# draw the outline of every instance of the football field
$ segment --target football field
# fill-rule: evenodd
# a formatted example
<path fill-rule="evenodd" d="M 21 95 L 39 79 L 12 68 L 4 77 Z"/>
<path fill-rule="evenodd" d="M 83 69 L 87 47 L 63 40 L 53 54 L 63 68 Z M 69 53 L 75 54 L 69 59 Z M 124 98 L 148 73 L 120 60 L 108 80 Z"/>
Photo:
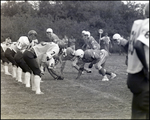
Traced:
<path fill-rule="evenodd" d="M 120 56 L 117 54 L 112 54 L 108 59 L 106 63 L 106 69 L 113 72 L 117 74 L 117 77 L 111 80 L 107 81 L 101 81 L 102 77 L 94 67 L 94 65 L 92 69 L 92 73 L 85 73 L 77 80 L 74 79 L 77 77 L 77 72 L 71 65 L 70 61 L 67 62 L 64 70 L 64 74 L 65 80 L 54 80 L 47 71 L 45 73 L 42 79 L 45 82 L 41 82 L 41 89 L 44 94 L 42 95 L 36 95 L 35 92 L 31 91 L 31 88 L 25 88 L 24 84 L 18 82 L 10 76 L 8 76 L 1 72 L 1 119 L 130 119 L 131 113 L 131 103 L 132 95 L 127 87 L 126 82 L 127 77 L 126 73 L 125 56 Z M 60 65 L 58 64 L 56 71 L 60 72 Z M 11 73 L 11 69 L 9 66 L 9 70 Z"/>

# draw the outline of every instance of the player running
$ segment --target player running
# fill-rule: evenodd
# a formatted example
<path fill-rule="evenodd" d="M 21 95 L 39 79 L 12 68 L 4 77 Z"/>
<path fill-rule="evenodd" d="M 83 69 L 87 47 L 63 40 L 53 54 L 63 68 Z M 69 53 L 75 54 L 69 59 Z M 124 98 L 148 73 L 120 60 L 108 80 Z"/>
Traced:
<path fill-rule="evenodd" d="M 82 59 L 82 66 L 80 68 L 80 72 L 79 70 L 78 77 L 75 79 L 77 79 L 81 76 L 81 72 L 83 71 L 85 63 L 91 63 L 89 64 L 89 68 L 90 68 L 94 67 L 92 66 L 95 65 L 95 67 L 103 77 L 102 81 L 109 81 L 109 80 L 107 76 L 108 75 L 110 75 L 111 79 L 115 78 L 116 76 L 116 74 L 111 72 L 108 72 L 105 68 L 104 70 L 106 59 L 107 61 L 108 56 L 108 52 L 106 50 L 102 49 L 103 50 L 98 50 L 88 49 L 84 51 L 81 49 L 79 49 L 75 51 L 75 56 L 79 58 L 81 61 Z"/>

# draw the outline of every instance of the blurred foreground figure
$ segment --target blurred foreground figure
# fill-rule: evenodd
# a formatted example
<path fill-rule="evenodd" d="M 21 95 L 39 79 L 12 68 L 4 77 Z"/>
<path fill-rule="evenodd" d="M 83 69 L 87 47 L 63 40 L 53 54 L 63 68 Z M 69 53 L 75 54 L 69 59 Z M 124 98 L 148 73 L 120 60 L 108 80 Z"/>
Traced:
<path fill-rule="evenodd" d="M 127 49 L 128 49 L 128 54 L 127 73 L 128 71 L 127 85 L 130 90 L 133 94 L 132 103 L 132 112 L 131 119 L 149 119 L 149 2 L 144 9 L 144 13 L 145 19 L 135 20 L 132 27 L 131 32 L 130 39 L 129 41 L 125 41 L 127 40 L 121 38 L 119 34 L 114 34 L 113 39 L 116 39 L 118 43 L 119 44 L 123 46 Z"/>

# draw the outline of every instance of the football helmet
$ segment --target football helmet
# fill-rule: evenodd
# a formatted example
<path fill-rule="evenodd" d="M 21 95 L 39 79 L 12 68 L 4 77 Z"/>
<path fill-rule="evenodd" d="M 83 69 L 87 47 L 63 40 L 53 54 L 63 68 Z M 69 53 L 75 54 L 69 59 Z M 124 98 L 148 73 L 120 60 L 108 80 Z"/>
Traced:
<path fill-rule="evenodd" d="M 75 51 L 75 56 L 82 58 L 83 58 L 84 52 L 82 49 L 79 49 Z"/>
<path fill-rule="evenodd" d="M 37 32 L 35 30 L 31 30 L 28 32 L 28 36 L 33 35 L 37 36 Z"/>
<path fill-rule="evenodd" d="M 117 33 L 113 35 L 113 39 L 116 39 L 117 40 L 121 38 L 120 34 Z"/>
<path fill-rule="evenodd" d="M 50 28 L 49 28 L 45 31 L 48 33 L 53 33 L 53 30 Z"/>
<path fill-rule="evenodd" d="M 18 41 L 17 44 L 17 48 L 19 49 L 23 49 L 27 46 L 28 46 L 30 42 L 29 41 L 28 37 L 24 36 L 21 36 Z"/>

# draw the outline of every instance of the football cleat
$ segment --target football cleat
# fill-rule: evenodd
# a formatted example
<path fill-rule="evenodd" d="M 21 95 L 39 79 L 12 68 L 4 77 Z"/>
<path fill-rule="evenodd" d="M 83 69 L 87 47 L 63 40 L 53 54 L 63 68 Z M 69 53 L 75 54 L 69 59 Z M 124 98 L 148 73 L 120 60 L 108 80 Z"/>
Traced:
<path fill-rule="evenodd" d="M 102 80 L 103 81 L 109 81 L 109 80 L 106 75 L 105 75 Z"/>
<path fill-rule="evenodd" d="M 113 79 L 117 76 L 116 75 L 115 73 L 111 73 L 111 79 Z"/>
<path fill-rule="evenodd" d="M 54 79 L 58 80 L 64 80 L 64 77 L 60 76 L 59 75 L 58 77 Z"/>

